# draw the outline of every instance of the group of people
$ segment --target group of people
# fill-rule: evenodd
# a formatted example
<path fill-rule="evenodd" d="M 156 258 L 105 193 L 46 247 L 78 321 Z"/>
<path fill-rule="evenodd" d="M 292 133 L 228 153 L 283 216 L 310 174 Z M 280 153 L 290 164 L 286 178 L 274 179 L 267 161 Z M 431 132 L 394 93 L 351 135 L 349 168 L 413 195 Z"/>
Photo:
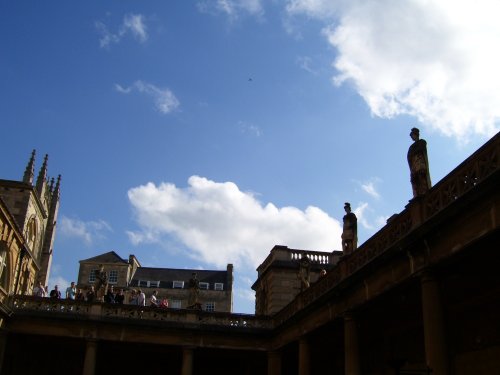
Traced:
<path fill-rule="evenodd" d="M 148 301 L 145 294 L 141 289 L 135 290 L 134 288 L 130 293 L 127 303 L 132 305 L 157 307 L 164 308 L 168 308 L 168 299 L 164 298 L 160 300 L 158 297 L 158 291 L 154 290 Z M 75 282 L 71 282 L 70 286 L 67 287 L 65 293 L 65 298 L 70 300 L 92 302 L 98 301 L 94 285 L 89 286 L 85 292 L 80 288 L 76 287 Z M 57 284 L 48 294 L 48 287 L 42 286 L 44 285 L 40 282 L 33 288 L 33 295 L 39 297 L 48 297 L 52 299 L 62 299 L 62 294 Z M 116 293 L 113 286 L 109 286 L 103 298 L 103 302 L 115 304 L 125 304 L 125 294 L 124 289 L 120 289 Z"/>

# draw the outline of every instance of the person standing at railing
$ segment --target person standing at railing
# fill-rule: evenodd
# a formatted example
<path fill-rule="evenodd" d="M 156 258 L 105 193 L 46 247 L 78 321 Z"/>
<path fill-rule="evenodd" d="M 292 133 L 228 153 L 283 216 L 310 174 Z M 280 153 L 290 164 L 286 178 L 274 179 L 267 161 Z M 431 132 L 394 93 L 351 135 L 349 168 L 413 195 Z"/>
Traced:
<path fill-rule="evenodd" d="M 46 293 L 47 295 L 45 288 L 41 282 L 39 282 L 37 286 L 33 289 L 33 295 L 39 297 L 46 297 Z"/>
<path fill-rule="evenodd" d="M 91 303 L 94 302 L 95 298 L 96 298 L 94 286 L 92 284 L 88 289 L 88 290 L 86 294 L 86 301 Z"/>
<path fill-rule="evenodd" d="M 407 158 L 410 170 L 413 195 L 415 197 L 425 194 L 431 187 L 431 181 L 430 176 L 426 142 L 425 140 L 419 138 L 419 128 L 412 128 L 411 131 L 410 136 L 414 142 L 409 148 Z"/>
<path fill-rule="evenodd" d="M 75 282 L 71 282 L 70 286 L 66 289 L 66 299 L 69 299 L 74 300 L 76 295 L 76 289 Z"/>
<path fill-rule="evenodd" d="M 61 299 L 61 293 L 58 289 L 58 285 L 55 285 L 53 290 L 50 293 L 50 298 L 53 299 Z"/>
<path fill-rule="evenodd" d="M 122 289 L 121 288 L 115 296 L 115 303 L 118 304 L 123 304 L 125 299 L 124 290 Z"/>
<path fill-rule="evenodd" d="M 141 289 L 138 290 L 137 299 L 137 305 L 141 306 L 145 306 L 146 299 L 145 294 Z"/>

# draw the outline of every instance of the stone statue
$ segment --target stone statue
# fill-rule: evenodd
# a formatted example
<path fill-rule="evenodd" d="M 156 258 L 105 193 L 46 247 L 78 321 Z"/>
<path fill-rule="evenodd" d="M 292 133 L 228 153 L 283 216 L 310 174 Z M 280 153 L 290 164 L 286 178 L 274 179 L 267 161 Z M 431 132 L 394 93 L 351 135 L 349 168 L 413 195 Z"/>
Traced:
<path fill-rule="evenodd" d="M 351 212 L 351 208 L 350 203 L 346 202 L 344 208 L 346 213 L 343 218 L 343 231 L 341 236 L 342 242 L 342 248 L 345 254 L 349 254 L 357 248 L 357 218 L 355 214 Z"/>
<path fill-rule="evenodd" d="M 425 194 L 431 187 L 431 183 L 427 153 L 426 141 L 422 139 L 419 139 L 419 129 L 413 127 L 411 130 L 410 136 L 414 142 L 409 148 L 407 158 L 410 170 L 413 195 L 415 197 Z"/>
<path fill-rule="evenodd" d="M 308 257 L 304 255 L 303 255 L 301 259 L 300 258 L 299 269 L 298 278 L 300 279 L 301 283 L 301 291 L 305 290 L 305 289 L 309 288 L 310 284 L 310 261 Z"/>
<path fill-rule="evenodd" d="M 104 266 L 100 264 L 99 269 L 96 273 L 95 278 L 95 291 L 98 302 L 99 301 L 103 302 L 104 300 L 104 296 L 106 295 L 108 287 L 108 280 L 106 271 L 104 271 Z"/>
<path fill-rule="evenodd" d="M 197 278 L 197 273 L 193 271 L 192 276 L 192 277 L 189 281 L 188 286 L 189 290 L 188 301 L 188 309 L 201 309 L 201 305 L 198 300 L 200 287 L 199 286 L 199 281 Z"/>

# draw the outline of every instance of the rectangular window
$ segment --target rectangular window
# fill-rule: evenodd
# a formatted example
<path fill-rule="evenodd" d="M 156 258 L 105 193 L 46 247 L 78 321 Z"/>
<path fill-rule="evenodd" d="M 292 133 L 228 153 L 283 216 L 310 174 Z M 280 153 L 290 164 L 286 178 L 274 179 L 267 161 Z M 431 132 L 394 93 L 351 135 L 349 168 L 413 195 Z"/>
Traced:
<path fill-rule="evenodd" d="M 214 290 L 222 291 L 223 289 L 223 285 L 225 284 L 221 283 L 215 283 L 214 288 Z"/>
<path fill-rule="evenodd" d="M 118 280 L 118 271 L 116 270 L 111 270 L 110 272 L 109 270 L 109 275 L 108 282 L 111 284 L 116 284 Z"/>
<path fill-rule="evenodd" d="M 199 285 L 200 289 L 203 289 L 208 290 L 209 288 L 209 283 L 205 282 L 200 282 Z"/>
<path fill-rule="evenodd" d="M 148 281 L 143 280 L 139 280 L 138 282 L 138 286 L 141 287 L 148 287 Z"/>
<path fill-rule="evenodd" d="M 184 281 L 173 281 L 173 288 L 181 288 L 181 290 L 184 286 Z"/>
<path fill-rule="evenodd" d="M 89 274 L 89 278 L 88 280 L 90 284 L 91 284 L 95 283 L 96 277 L 96 273 L 99 271 L 96 269 L 92 269 Z"/>
<path fill-rule="evenodd" d="M 180 309 L 181 307 L 181 300 L 171 300 L 170 303 L 170 307 L 173 308 Z"/>
<path fill-rule="evenodd" d="M 216 311 L 215 310 L 215 302 L 206 302 L 205 305 L 205 311 L 210 312 Z"/>
<path fill-rule="evenodd" d="M 160 281 L 149 281 L 149 287 L 156 288 L 158 288 L 160 284 Z"/>

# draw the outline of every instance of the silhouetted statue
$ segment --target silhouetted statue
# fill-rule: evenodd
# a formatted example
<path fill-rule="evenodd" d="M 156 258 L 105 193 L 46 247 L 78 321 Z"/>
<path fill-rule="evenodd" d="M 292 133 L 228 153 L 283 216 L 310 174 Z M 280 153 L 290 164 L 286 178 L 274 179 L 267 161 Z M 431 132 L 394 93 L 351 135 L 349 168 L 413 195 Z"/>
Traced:
<path fill-rule="evenodd" d="M 426 141 L 422 139 L 419 139 L 419 129 L 413 127 L 411 130 L 410 136 L 414 142 L 409 148 L 407 158 L 410 170 L 413 195 L 415 197 L 425 194 L 431 187 L 428 158 L 427 153 Z"/>
<path fill-rule="evenodd" d="M 299 269 L 298 278 L 300 279 L 301 283 L 301 291 L 305 290 L 305 289 L 309 288 L 310 284 L 310 261 L 308 257 L 304 255 L 303 255 L 301 259 L 300 258 Z"/>
<path fill-rule="evenodd" d="M 346 202 L 344 208 L 346 213 L 343 218 L 343 230 L 341 238 L 342 238 L 342 248 L 345 254 L 349 254 L 357 248 L 357 218 L 355 214 L 351 212 L 351 208 L 350 203 Z"/>
<path fill-rule="evenodd" d="M 192 276 L 193 277 L 189 280 L 188 289 L 189 287 L 188 304 L 188 309 L 201 309 L 201 305 L 198 300 L 200 287 L 199 286 L 199 281 L 197 278 L 197 273 L 193 271 Z"/>
<path fill-rule="evenodd" d="M 98 301 L 103 302 L 104 300 L 104 296 L 105 296 L 107 292 L 108 284 L 107 274 L 104 270 L 104 266 L 100 264 L 100 267 L 98 271 L 96 271 L 95 280 L 95 290 L 96 296 Z"/>

